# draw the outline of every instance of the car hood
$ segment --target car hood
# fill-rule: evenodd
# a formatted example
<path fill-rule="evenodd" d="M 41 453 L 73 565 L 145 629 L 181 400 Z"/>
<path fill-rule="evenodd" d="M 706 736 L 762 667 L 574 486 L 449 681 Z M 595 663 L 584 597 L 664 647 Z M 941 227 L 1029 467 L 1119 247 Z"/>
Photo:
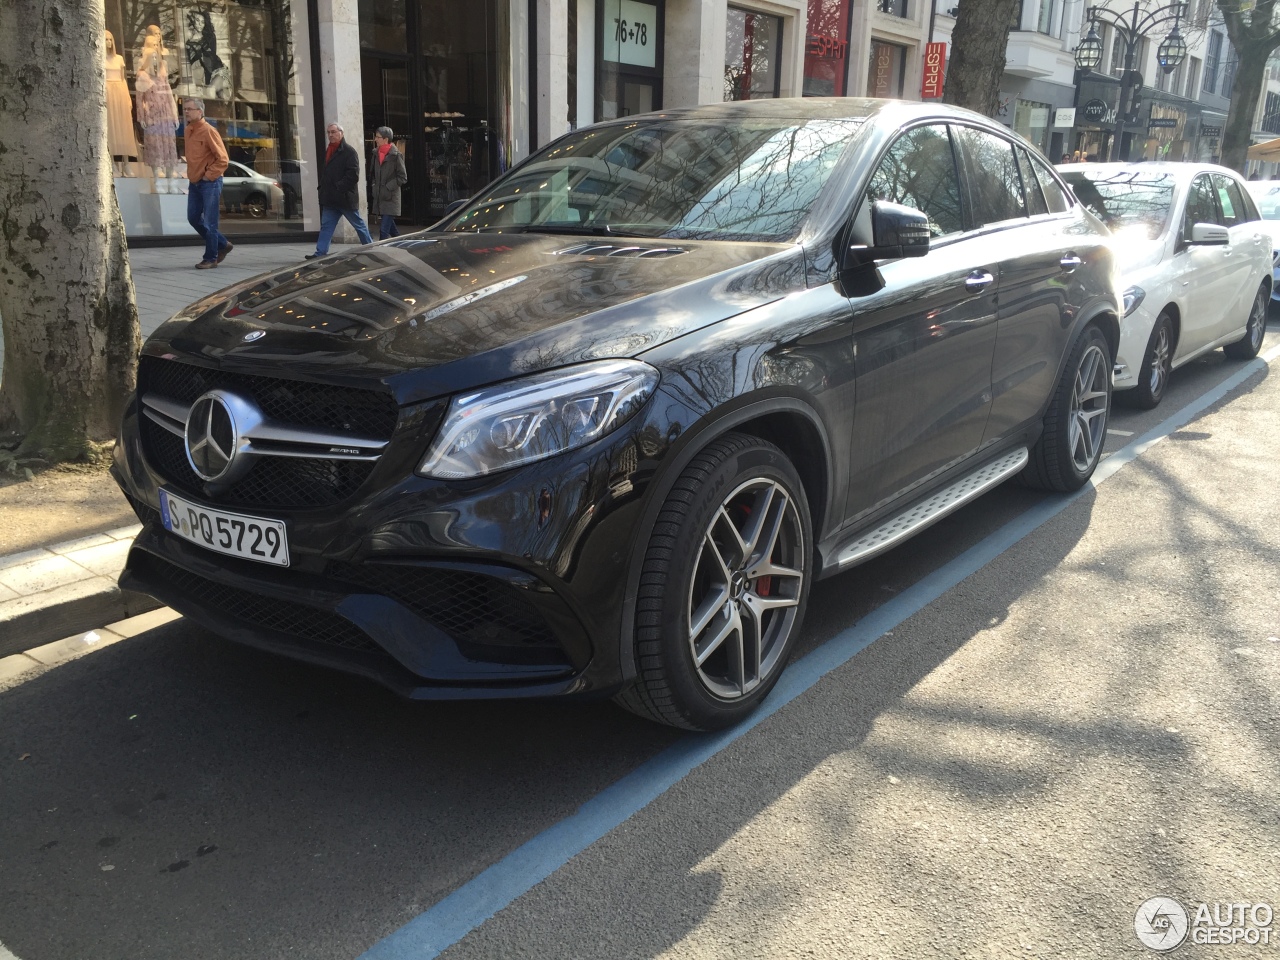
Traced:
<path fill-rule="evenodd" d="M 191 305 L 157 330 L 145 347 L 146 354 L 179 356 L 243 371 L 276 373 L 287 367 L 291 376 L 349 382 L 378 380 L 389 384 L 401 404 L 589 359 L 637 355 L 661 343 L 781 297 L 805 286 L 804 250 L 793 244 L 660 240 L 533 234 L 447 234 L 423 233 L 365 247 L 238 284 Z"/>
<path fill-rule="evenodd" d="M 1113 242 L 1113 248 L 1123 284 L 1131 284 L 1130 278 L 1154 267 L 1160 263 L 1164 256 L 1167 237 L 1163 235 L 1155 239 L 1149 239 L 1144 231 L 1140 230 L 1116 232 Z"/>

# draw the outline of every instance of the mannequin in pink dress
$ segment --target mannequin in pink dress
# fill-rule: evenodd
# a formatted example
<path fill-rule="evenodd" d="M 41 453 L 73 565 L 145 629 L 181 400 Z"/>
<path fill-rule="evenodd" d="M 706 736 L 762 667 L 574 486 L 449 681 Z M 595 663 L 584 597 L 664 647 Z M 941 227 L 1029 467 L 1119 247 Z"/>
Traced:
<path fill-rule="evenodd" d="M 142 159 L 151 168 L 152 190 L 156 193 L 180 193 L 181 189 L 176 173 L 178 161 L 175 144 L 178 117 L 175 100 L 168 78 L 168 54 L 159 26 L 151 25 L 147 29 L 142 49 L 136 61 L 135 91 L 137 95 L 137 114 L 144 133 Z M 165 172 L 164 181 L 160 180 L 158 174 L 162 168 Z"/>

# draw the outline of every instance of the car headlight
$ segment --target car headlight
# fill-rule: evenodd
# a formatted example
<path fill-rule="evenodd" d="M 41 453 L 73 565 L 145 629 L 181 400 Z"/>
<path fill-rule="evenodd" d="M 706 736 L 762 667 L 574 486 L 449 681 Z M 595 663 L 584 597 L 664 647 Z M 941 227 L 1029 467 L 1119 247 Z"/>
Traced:
<path fill-rule="evenodd" d="M 1123 296 L 1123 316 L 1127 317 L 1133 313 L 1142 302 L 1145 297 L 1145 292 L 1141 287 L 1135 286 L 1131 286 L 1124 291 Z"/>
<path fill-rule="evenodd" d="M 470 479 L 543 459 L 584 446 L 618 428 L 635 414 L 656 388 L 660 377 L 653 367 L 635 360 L 609 360 L 579 365 L 508 382 L 454 397 L 440 430 L 417 471 L 420 475 L 441 479 Z"/>

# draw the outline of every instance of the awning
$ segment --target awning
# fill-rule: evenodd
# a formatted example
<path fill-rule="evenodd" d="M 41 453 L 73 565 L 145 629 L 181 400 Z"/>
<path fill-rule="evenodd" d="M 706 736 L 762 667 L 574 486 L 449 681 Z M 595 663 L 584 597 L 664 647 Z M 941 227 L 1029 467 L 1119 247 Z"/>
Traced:
<path fill-rule="evenodd" d="M 1280 161 L 1280 138 L 1279 138 L 1252 145 L 1247 152 L 1247 159 L 1271 162 Z"/>

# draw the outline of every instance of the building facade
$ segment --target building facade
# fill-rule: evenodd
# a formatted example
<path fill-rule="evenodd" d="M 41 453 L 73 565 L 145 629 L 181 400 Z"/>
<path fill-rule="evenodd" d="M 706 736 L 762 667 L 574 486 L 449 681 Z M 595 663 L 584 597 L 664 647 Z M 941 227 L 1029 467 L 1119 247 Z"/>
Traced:
<path fill-rule="evenodd" d="M 224 184 L 223 231 L 233 238 L 297 238 L 317 230 L 316 172 L 327 121 L 338 121 L 366 164 L 376 127 L 391 126 L 409 174 L 402 207 L 405 226 L 429 224 L 537 147 L 586 124 L 659 109 L 747 98 L 807 96 L 867 96 L 921 99 L 929 43 L 949 45 L 957 10 L 945 0 L 875 0 L 865 5 L 846 0 L 468 0 L 106 0 L 110 47 L 106 59 L 117 191 L 130 240 L 190 234 L 185 218 L 180 99 L 201 96 L 234 161 Z M 1022 0 L 1010 35 L 997 117 L 1058 162 L 1065 154 L 1106 155 L 1124 66 L 1124 46 L 1113 29 L 1103 28 L 1104 59 L 1095 72 L 1078 76 L 1073 55 L 1082 33 L 1086 5 L 1073 0 Z M 1190 56 L 1173 73 L 1164 73 L 1154 61 L 1161 35 L 1143 39 L 1137 51 L 1142 81 L 1140 116 L 1124 128 L 1121 156 L 1208 159 L 1217 154 L 1233 60 L 1221 26 L 1189 31 Z M 1280 126 L 1279 88 L 1267 101 L 1258 126 Z"/>

